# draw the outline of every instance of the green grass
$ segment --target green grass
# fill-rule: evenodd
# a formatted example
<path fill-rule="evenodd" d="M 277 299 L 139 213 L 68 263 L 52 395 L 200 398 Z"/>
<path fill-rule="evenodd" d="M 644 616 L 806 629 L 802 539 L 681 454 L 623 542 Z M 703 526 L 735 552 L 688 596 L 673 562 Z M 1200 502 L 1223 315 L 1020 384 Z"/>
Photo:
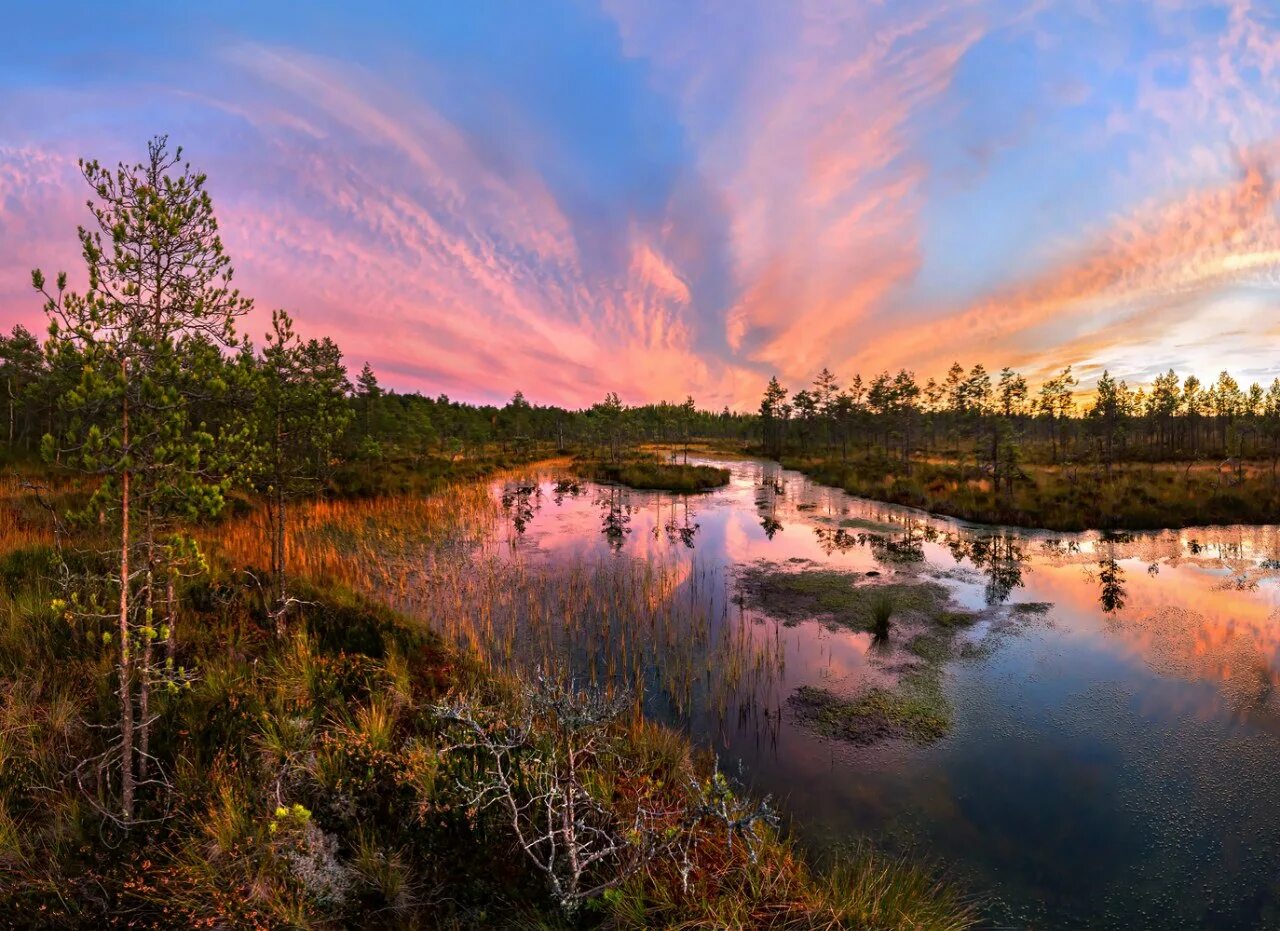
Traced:
<path fill-rule="evenodd" d="M 434 455 L 416 457 L 390 456 L 375 460 L 358 459 L 343 463 L 330 478 L 326 491 L 336 497 L 362 498 L 401 494 L 431 494 L 453 483 L 483 479 L 500 470 L 528 464 L 537 457 L 530 455 L 505 454 L 494 448 L 468 458 L 452 458 Z"/>
<path fill-rule="evenodd" d="M 829 690 L 813 686 L 801 686 L 787 699 L 800 721 L 825 736 L 860 744 L 874 743 L 885 739 L 906 738 L 922 744 L 933 742 L 946 734 L 951 727 L 951 710 L 942 692 L 937 667 L 927 664 L 920 669 L 903 675 L 895 688 L 871 687 L 851 698 L 845 698 Z"/>
<path fill-rule="evenodd" d="M 664 463 L 656 459 L 640 458 L 613 462 L 598 460 L 581 460 L 575 463 L 575 469 L 580 476 L 593 481 L 615 483 L 643 490 L 661 490 L 682 493 L 694 493 L 713 489 L 729 484 L 730 470 L 711 466 Z"/>

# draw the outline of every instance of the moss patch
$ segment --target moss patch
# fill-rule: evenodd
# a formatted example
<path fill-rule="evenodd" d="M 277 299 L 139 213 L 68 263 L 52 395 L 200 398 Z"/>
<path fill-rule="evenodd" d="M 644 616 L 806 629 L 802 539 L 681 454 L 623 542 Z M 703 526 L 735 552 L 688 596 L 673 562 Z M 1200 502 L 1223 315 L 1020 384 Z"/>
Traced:
<path fill-rule="evenodd" d="M 962 610 L 944 609 L 935 615 L 934 620 L 937 625 L 947 629 L 951 629 L 972 626 L 979 618 L 978 613 Z"/>
<path fill-rule="evenodd" d="M 942 691 L 938 670 L 931 666 L 904 675 L 896 688 L 872 687 L 851 698 L 844 698 L 826 689 L 802 685 L 787 699 L 799 720 L 824 736 L 864 745 L 895 738 L 906 738 L 922 744 L 930 743 L 944 736 L 951 726 L 951 711 Z"/>
<path fill-rule="evenodd" d="M 928 663 L 940 665 L 952 656 L 953 652 L 950 638 L 933 634 L 919 634 L 911 639 L 907 644 L 907 650 Z"/>
<path fill-rule="evenodd" d="M 892 601 L 894 622 L 909 620 L 943 623 L 940 618 L 949 614 L 945 607 L 949 597 L 946 587 L 933 582 L 888 582 L 870 581 L 863 576 L 828 570 L 785 571 L 767 567 L 751 567 L 742 574 L 740 588 L 743 604 L 790 623 L 819 617 L 861 632 L 873 630 L 876 606 L 886 599 Z"/>

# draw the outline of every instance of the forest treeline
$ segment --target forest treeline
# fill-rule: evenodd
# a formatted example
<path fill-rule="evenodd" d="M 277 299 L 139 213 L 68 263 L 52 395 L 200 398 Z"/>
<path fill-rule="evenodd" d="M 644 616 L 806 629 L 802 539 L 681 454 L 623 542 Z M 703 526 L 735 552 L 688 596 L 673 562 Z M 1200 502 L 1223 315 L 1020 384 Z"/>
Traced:
<path fill-rule="evenodd" d="M 286 339 L 297 344 L 298 363 L 312 367 L 309 378 L 327 392 L 345 399 L 344 428 L 331 438 L 333 463 L 396 459 L 419 465 L 425 457 L 473 457 L 489 451 L 517 457 L 571 450 L 608 455 L 639 442 L 675 444 L 695 438 L 749 440 L 759 432 L 757 415 L 699 409 L 692 399 L 627 406 L 613 392 L 594 405 L 580 409 L 532 403 L 518 390 L 505 405 L 480 404 L 384 389 L 368 362 L 353 380 L 346 371 L 342 349 L 330 339 L 300 341 L 290 333 Z M 62 436 L 75 415 L 64 401 L 78 383 L 87 358 L 77 341 L 42 339 L 20 323 L 0 337 L 0 385 L 4 393 L 6 442 L 12 450 L 38 452 L 44 435 Z M 241 409 L 268 362 L 269 349 L 283 336 L 273 327 L 261 347 L 243 333 L 230 344 L 220 344 L 208 334 L 189 335 L 183 352 L 199 357 L 202 376 L 226 382 L 229 392 L 200 406 L 199 415 L 209 424 L 218 424 L 228 411 Z M 280 325 L 293 327 L 286 314 Z"/>
<path fill-rule="evenodd" d="M 766 450 L 779 457 L 788 449 L 807 455 L 825 449 L 847 455 L 853 448 L 893 453 L 908 467 L 913 455 L 958 454 L 965 450 L 994 476 L 1009 479 L 1022 458 L 1053 463 L 1084 459 L 1107 467 L 1119 461 L 1160 461 L 1215 458 L 1280 460 L 1280 377 L 1265 388 L 1256 382 L 1245 388 L 1225 370 L 1210 384 L 1192 375 L 1182 378 L 1172 368 L 1147 385 L 1131 386 L 1105 370 L 1086 399 L 1070 366 L 1032 390 L 1023 376 L 1006 367 L 993 377 L 980 363 L 967 370 L 955 362 L 941 382 L 930 377 L 922 386 L 911 371 L 883 372 L 866 382 L 857 374 L 845 386 L 825 368 L 811 385 L 790 393 L 773 377 L 764 394 L 756 427 Z"/>
<path fill-rule="evenodd" d="M 1092 392 L 1082 392 L 1070 366 L 1032 390 L 1022 375 L 1007 368 L 992 376 L 980 363 L 967 370 L 954 363 L 943 380 L 928 379 L 922 386 L 911 371 L 885 372 L 867 380 L 856 374 L 845 384 L 825 368 L 812 383 L 791 393 L 772 378 L 755 413 L 699 409 L 693 399 L 626 406 L 615 392 L 581 410 L 532 403 L 518 390 L 502 407 L 384 389 L 368 362 L 351 381 L 340 348 L 330 339 L 298 341 L 298 353 L 315 365 L 311 376 L 332 379 L 323 389 L 345 399 L 344 428 L 331 438 L 330 466 L 400 460 L 419 466 L 426 457 L 474 457 L 489 450 L 520 459 L 543 453 L 577 451 L 615 458 L 636 443 L 676 445 L 694 440 L 725 440 L 757 445 L 770 456 L 871 453 L 896 457 L 909 467 L 913 456 L 966 453 L 989 472 L 1010 474 L 1017 462 L 1185 461 L 1208 458 L 1280 460 L 1280 379 L 1244 386 L 1224 370 L 1212 383 L 1169 370 L 1146 385 L 1133 386 L 1104 372 Z M 74 415 L 63 401 L 79 380 L 85 361 L 74 342 L 42 340 L 20 323 L 0 337 L 0 376 L 6 411 L 6 441 L 11 450 L 36 451 L 45 435 L 61 436 Z M 244 336 L 231 354 L 207 336 L 193 337 L 187 351 L 202 351 L 203 373 L 239 387 L 223 397 L 223 410 L 241 408 L 268 356 Z M 199 411 L 206 423 L 218 423 L 219 405 L 212 402 Z M 263 348 L 283 336 L 273 328 Z"/>

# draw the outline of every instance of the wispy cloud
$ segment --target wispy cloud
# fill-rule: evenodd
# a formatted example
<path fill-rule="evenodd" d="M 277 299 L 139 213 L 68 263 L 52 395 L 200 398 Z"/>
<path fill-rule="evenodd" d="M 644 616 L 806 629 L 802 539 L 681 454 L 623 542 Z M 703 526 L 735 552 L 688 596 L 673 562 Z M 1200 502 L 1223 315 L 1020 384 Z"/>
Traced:
<path fill-rule="evenodd" d="M 207 172 L 240 283 L 262 305 L 291 307 L 305 332 L 334 334 L 356 365 L 368 358 L 396 386 L 493 400 L 519 388 L 537 399 L 582 404 L 614 388 L 631 400 L 695 394 L 703 403 L 751 406 L 771 371 L 793 384 L 827 365 L 844 374 L 903 365 L 931 375 L 954 359 L 1023 366 L 1033 375 L 1066 362 L 1142 375 L 1155 351 L 1172 364 L 1209 365 L 1214 350 L 1252 370 L 1267 366 L 1261 350 L 1213 328 L 1214 316 L 1231 312 L 1255 329 L 1280 287 L 1277 172 L 1280 168 L 1280 14 L 1259 0 L 1161 0 L 1157 3 L 1052 0 L 1016 6 L 985 0 L 636 5 L 605 0 L 603 12 L 584 5 L 551 6 L 537 18 L 407 9 L 396 25 L 330 23 L 323 31 L 304 15 L 288 38 L 250 13 L 199 34 L 178 20 L 111 40 L 133 65 L 111 73 L 95 59 L 0 71 L 0 131 L 0 304 L 13 319 L 40 320 L 26 278 L 32 264 L 76 266 L 74 226 L 86 217 L 74 156 L 127 157 L 155 130 L 170 130 Z M 520 38 L 544 18 L 555 21 L 532 41 Z M 193 56 L 186 69 L 161 46 Z"/>

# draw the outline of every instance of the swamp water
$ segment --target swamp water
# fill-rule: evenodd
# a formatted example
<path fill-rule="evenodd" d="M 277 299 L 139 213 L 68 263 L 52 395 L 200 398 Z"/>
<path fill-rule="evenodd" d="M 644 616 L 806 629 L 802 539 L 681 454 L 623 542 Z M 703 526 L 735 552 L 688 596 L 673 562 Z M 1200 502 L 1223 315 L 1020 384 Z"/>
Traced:
<path fill-rule="evenodd" d="M 805 844 L 821 851 L 868 836 L 881 846 L 939 860 L 950 876 L 981 898 L 986 921 L 996 927 L 1280 927 L 1280 546 L 1280 527 L 1209 528 L 1121 535 L 1063 534 L 982 527 L 849 496 L 770 463 L 733 460 L 728 487 L 691 497 L 565 481 L 554 472 L 492 484 L 492 524 L 462 559 L 399 576 L 396 600 L 501 668 L 552 668 L 601 685 L 644 683 L 645 713 L 685 728 L 751 791 L 771 794 Z M 816 725 L 796 690 L 851 701 L 871 687 L 888 690 L 923 668 L 944 727 L 939 732 L 840 735 Z M 885 640 L 822 613 L 827 588 L 882 586 L 904 591 L 917 584 L 941 586 L 949 617 L 964 620 L 918 649 L 920 630 L 902 610 Z M 751 579 L 778 580 L 780 571 L 815 580 L 817 598 L 752 597 Z M 432 608 L 444 601 L 470 610 L 445 612 Z"/>

